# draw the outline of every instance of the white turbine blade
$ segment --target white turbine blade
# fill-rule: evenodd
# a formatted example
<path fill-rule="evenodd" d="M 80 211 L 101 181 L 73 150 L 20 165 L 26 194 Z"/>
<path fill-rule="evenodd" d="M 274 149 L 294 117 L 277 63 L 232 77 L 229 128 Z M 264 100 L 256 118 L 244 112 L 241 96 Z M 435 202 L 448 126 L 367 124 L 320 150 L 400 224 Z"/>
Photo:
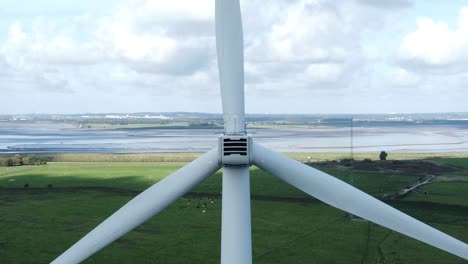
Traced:
<path fill-rule="evenodd" d="M 246 264 L 252 263 L 251 236 L 251 224 L 250 201 L 250 190 L 249 167 L 223 167 L 222 211 L 221 264 L 237 264 L 239 263 Z"/>
<path fill-rule="evenodd" d="M 219 73 L 225 129 L 228 132 L 233 134 L 245 132 L 244 111 L 244 78 L 243 55 L 243 38 L 240 5 L 238 0 L 216 0 L 215 5 L 216 42 Z"/>
<path fill-rule="evenodd" d="M 203 180 L 217 171 L 220 167 L 218 163 L 218 149 L 215 148 L 177 171 L 146 190 L 137 196 L 117 211 L 61 255 L 51 263 L 56 264 L 64 264 L 79 263 L 120 237 L 141 224 L 159 212 L 188 192 Z"/>
<path fill-rule="evenodd" d="M 336 178 L 299 162 L 267 149 L 261 145 L 255 144 L 252 147 L 253 163 L 260 168 L 272 174 L 286 182 L 324 202 L 333 206 L 381 225 L 463 258 L 468 260 L 468 245 L 413 218 Z"/>

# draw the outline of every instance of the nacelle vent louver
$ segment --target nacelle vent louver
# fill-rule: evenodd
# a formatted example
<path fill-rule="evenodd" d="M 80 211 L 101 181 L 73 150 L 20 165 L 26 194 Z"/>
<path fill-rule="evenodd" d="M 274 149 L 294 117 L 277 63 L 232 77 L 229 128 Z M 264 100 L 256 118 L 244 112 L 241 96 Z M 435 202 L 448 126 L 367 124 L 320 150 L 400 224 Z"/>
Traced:
<path fill-rule="evenodd" d="M 250 166 L 250 154 L 251 138 L 248 136 L 221 136 L 219 139 L 220 159 L 220 163 L 224 166 Z"/>

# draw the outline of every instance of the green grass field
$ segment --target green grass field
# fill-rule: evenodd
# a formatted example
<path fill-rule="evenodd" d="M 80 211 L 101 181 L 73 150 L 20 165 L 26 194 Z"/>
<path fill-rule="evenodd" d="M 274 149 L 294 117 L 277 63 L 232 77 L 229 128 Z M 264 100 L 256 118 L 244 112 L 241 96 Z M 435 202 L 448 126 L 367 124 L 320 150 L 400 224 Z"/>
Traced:
<path fill-rule="evenodd" d="M 113 161 L 74 162 L 69 155 L 66 162 L 54 162 L 41 166 L 0 167 L 0 263 L 48 263 L 138 193 L 183 166 L 185 162 L 131 162 Z M 348 219 L 343 212 L 322 203 L 283 183 L 270 175 L 252 166 L 251 170 L 252 208 L 253 263 L 467 263 L 461 259 L 417 241 L 366 221 Z M 158 215 L 88 259 L 85 263 L 219 263 L 220 256 L 221 176 L 219 172 L 205 181 L 193 191 L 204 195 L 189 195 L 181 199 Z M 438 181 L 420 188 L 418 193 L 413 193 L 400 199 L 388 201 L 391 205 L 463 241 L 468 242 L 468 196 L 430 195 L 423 192 L 468 194 L 468 170 L 459 165 L 468 163 L 464 158 L 451 157 L 436 159 L 440 163 L 456 165 L 459 169 L 447 176 L 442 171 L 436 177 L 457 177 L 455 181 Z M 424 175 L 416 171 L 405 173 L 397 171 L 369 171 L 354 171 L 355 186 L 377 197 L 395 192 L 418 181 Z M 341 179 L 348 179 L 347 168 L 319 165 L 322 169 Z M 296 200 L 268 199 L 272 197 L 305 198 Z M 55 160 L 64 159 L 60 154 Z M 143 153 L 138 159 L 145 159 Z M 182 160 L 173 155 L 174 160 Z"/>

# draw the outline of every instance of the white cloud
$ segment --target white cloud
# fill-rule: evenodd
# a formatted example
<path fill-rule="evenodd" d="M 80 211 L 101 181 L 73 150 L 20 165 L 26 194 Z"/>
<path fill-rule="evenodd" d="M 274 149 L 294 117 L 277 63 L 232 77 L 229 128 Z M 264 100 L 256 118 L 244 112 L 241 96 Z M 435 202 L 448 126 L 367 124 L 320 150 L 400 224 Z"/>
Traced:
<path fill-rule="evenodd" d="M 215 61 L 214 30 L 213 20 L 214 6 L 212 1 L 189 2 L 180 0 L 166 1 L 137 0 L 139 1 L 124 1 L 108 16 L 97 18 L 83 16 L 73 19 L 67 25 L 59 24 L 52 19 L 36 18 L 28 31 L 18 23 L 11 25 L 10 32 L 2 49 L 9 63 L 17 68 L 40 71 L 49 70 L 50 66 L 81 66 L 110 63 L 127 67 L 129 71 L 157 75 L 173 75 L 179 78 L 212 74 L 211 70 L 217 71 L 212 65 Z M 267 76 L 250 76 L 249 80 L 267 80 L 272 78 L 294 76 L 298 81 L 310 83 L 337 80 L 343 71 L 351 71 L 350 65 L 355 65 L 357 60 L 365 59 L 366 55 L 360 47 L 360 36 L 366 29 L 362 11 L 358 11 L 362 1 L 344 3 L 319 0 L 283 1 L 265 6 L 261 1 L 253 1 L 243 2 L 246 55 L 250 75 L 262 74 Z M 79 31 L 79 23 L 86 24 L 89 32 Z M 371 11 L 364 15 L 375 16 L 377 11 Z M 84 33 L 85 37 L 76 36 Z"/>
<path fill-rule="evenodd" d="M 213 14 L 213 6 L 211 1 L 204 1 L 190 2 L 177 0 L 173 1 L 125 1 L 112 16 L 100 20 L 97 34 L 119 60 L 133 69 L 137 71 L 160 74 L 190 75 L 199 70 L 203 70 L 212 59 L 214 55 Z"/>
<path fill-rule="evenodd" d="M 397 67 L 393 68 L 391 68 L 387 73 L 387 77 L 391 84 L 395 86 L 411 87 L 413 88 L 415 87 L 422 81 L 420 76 L 411 72 L 410 72 L 403 68 Z"/>
<path fill-rule="evenodd" d="M 373 61 L 381 58 L 379 50 L 369 48 L 362 43 L 364 36 L 374 31 L 380 31 L 384 29 L 389 18 L 399 15 L 398 8 L 409 7 L 402 0 L 400 6 L 392 6 L 382 3 L 378 8 L 373 4 L 366 1 L 343 1 L 303 0 L 281 2 L 275 8 L 270 5 L 264 7 L 253 4 L 247 4 L 244 10 L 244 20 L 255 28 L 254 32 L 245 26 L 246 38 L 246 73 L 247 87 L 249 91 L 257 91 L 269 93 L 287 90 L 292 93 L 303 93 L 312 92 L 336 94 L 336 90 L 340 90 L 352 87 L 363 89 L 361 79 L 368 78 L 362 75 Z M 257 19 L 250 22 L 246 17 Z M 264 23 L 255 21 L 269 21 Z"/>
<path fill-rule="evenodd" d="M 459 16 L 457 28 L 451 29 L 446 21 L 437 21 L 427 18 L 418 18 L 416 31 L 410 33 L 405 36 L 401 44 L 399 51 L 399 59 L 401 64 L 414 71 L 419 71 L 444 74 L 451 73 L 458 73 L 468 69 L 468 6 L 461 9 Z"/>
<path fill-rule="evenodd" d="M 357 2 L 374 7 L 379 8 L 404 8 L 408 7 L 412 5 L 412 1 L 406 0 L 356 0 Z"/>
<path fill-rule="evenodd" d="M 67 93 L 74 92 L 78 97 L 103 91 L 111 97 L 117 94 L 141 96 L 186 95 L 198 100 L 199 96 L 217 94 L 219 85 L 216 64 L 214 25 L 214 0 L 189 1 L 183 0 L 125 0 L 100 15 L 81 14 L 68 18 L 66 23 L 53 17 L 31 18 L 32 22 L 19 21 L 10 25 L 9 33 L 0 45 L 0 82 L 7 81 L 16 87 Z M 457 28 L 453 29 L 439 21 L 421 20 L 416 31 L 408 34 L 400 47 L 397 65 L 391 65 L 395 58 L 387 57 L 388 51 L 382 52 L 379 46 L 368 45 L 367 40 L 391 27 L 395 30 L 399 15 L 413 4 L 407 0 L 384 1 L 368 0 L 338 1 L 326 0 L 290 0 L 272 1 L 253 0 L 241 1 L 244 25 L 246 89 L 250 96 L 277 94 L 306 98 L 311 95 L 318 99 L 322 95 L 335 97 L 353 94 L 357 97 L 371 94 L 370 89 L 390 90 L 394 87 L 402 87 L 408 91 L 422 87 L 431 87 L 420 72 L 426 69 L 441 71 L 458 71 L 467 65 L 466 61 L 468 20 L 467 9 L 462 10 Z M 213 96 L 214 103 L 203 111 L 218 111 L 219 100 Z"/>
<path fill-rule="evenodd" d="M 109 16 L 101 17 L 90 17 L 82 15 L 70 19 L 68 25 L 50 18 L 39 17 L 34 18 L 31 24 L 25 26 L 20 22 L 11 23 L 5 42 L 0 44 L 0 52 L 5 58 L 5 65 L 12 70 L 8 77 L 22 79 L 20 87 L 34 87 L 49 91 L 70 91 L 70 87 L 77 91 L 114 86 L 118 87 L 132 85 L 154 86 L 154 89 L 171 93 L 173 85 L 194 81 L 194 85 L 207 85 L 205 76 L 209 76 L 210 66 L 214 59 L 214 36 L 211 31 L 213 13 L 211 1 L 203 1 L 196 3 L 181 1 L 126 1 Z M 125 78 L 105 79 L 114 68 L 119 68 L 131 77 Z M 135 71 L 140 79 L 132 82 L 127 80 L 132 78 Z M 97 85 L 100 87 L 89 87 L 89 85 Z M 81 30 L 85 26 L 88 31 Z M 206 26 L 200 30 L 199 26 Z M 96 75 L 96 70 L 101 73 Z"/>
<path fill-rule="evenodd" d="M 61 32 L 57 29 L 58 25 L 53 21 L 38 17 L 33 21 L 29 32 L 25 31 L 23 26 L 18 21 L 11 25 L 6 41 L 2 46 L 2 50 L 8 61 L 11 65 L 22 68 L 32 67 L 36 65 L 49 65 L 53 64 L 57 65 L 66 64 L 74 65 L 99 63 L 104 57 L 105 49 L 95 42 L 80 42 L 68 33 Z"/>
<path fill-rule="evenodd" d="M 319 82 L 334 82 L 338 81 L 343 74 L 343 69 L 341 64 L 333 63 L 325 63 L 327 64 L 321 63 L 323 64 L 312 64 L 306 67 L 305 74 L 309 79 Z"/>

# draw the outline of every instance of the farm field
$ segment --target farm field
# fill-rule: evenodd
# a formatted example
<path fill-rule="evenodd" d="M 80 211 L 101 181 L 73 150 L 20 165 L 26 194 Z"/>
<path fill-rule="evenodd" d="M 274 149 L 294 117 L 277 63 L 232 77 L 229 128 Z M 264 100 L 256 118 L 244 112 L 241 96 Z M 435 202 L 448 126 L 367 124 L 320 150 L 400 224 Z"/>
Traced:
<path fill-rule="evenodd" d="M 140 192 L 184 165 L 189 157 L 180 158 L 171 153 L 172 159 L 168 158 L 164 161 L 142 162 L 144 155 L 139 156 L 139 160 L 83 162 L 81 158 L 77 163 L 69 155 L 65 162 L 53 162 L 40 166 L 0 167 L 0 263 L 48 263 L 120 207 Z M 364 220 L 350 220 L 345 213 L 310 197 L 252 166 L 251 171 L 253 263 L 465 263 L 462 259 Z M 407 213 L 463 241 L 468 242 L 468 161 L 462 157 L 431 158 L 425 155 L 424 159 L 407 160 L 403 157 L 397 161 L 355 161 L 353 173 L 355 186 L 377 197 Z M 221 175 L 218 171 L 190 193 L 144 224 L 88 259 L 85 263 L 219 263 L 220 256 L 221 186 Z M 322 161 L 310 164 L 346 181 L 349 175 L 349 164 L 342 162 Z M 400 190 L 426 179 L 431 176 L 435 176 L 433 181 L 404 196 L 395 196 Z M 306 161 L 308 157 L 295 154 L 295 158 Z"/>

